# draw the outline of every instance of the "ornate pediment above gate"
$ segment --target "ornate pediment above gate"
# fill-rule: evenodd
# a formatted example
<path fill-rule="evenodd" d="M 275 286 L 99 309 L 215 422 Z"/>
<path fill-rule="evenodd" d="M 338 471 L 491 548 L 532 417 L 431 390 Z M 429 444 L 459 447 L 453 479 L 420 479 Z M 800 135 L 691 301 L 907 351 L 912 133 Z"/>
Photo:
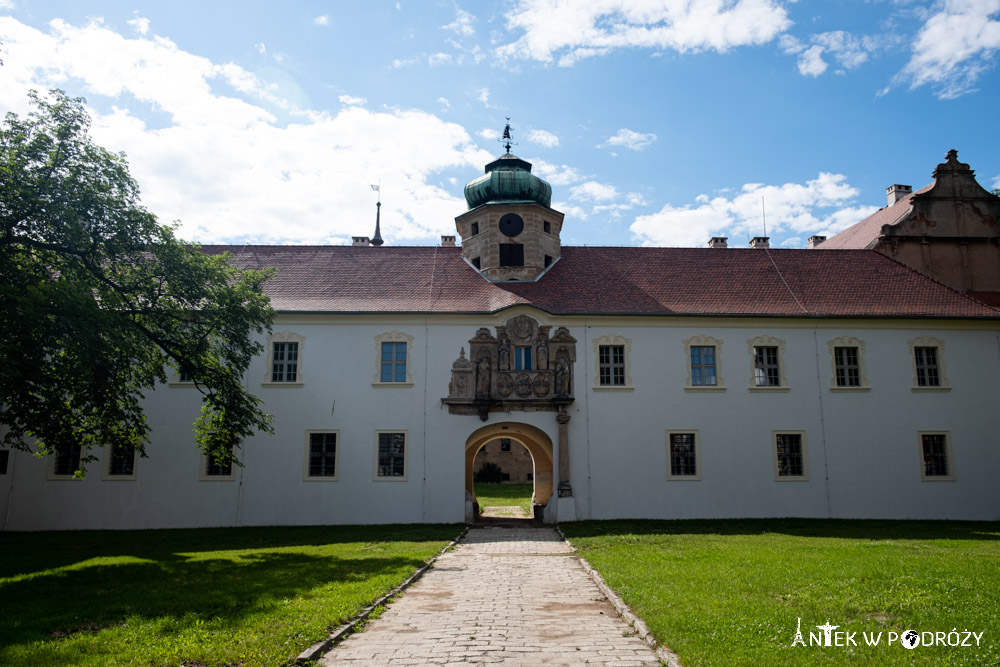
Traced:
<path fill-rule="evenodd" d="M 453 365 L 448 397 L 442 399 L 451 414 L 477 414 L 485 421 L 489 411 L 523 410 L 527 411 L 544 410 L 555 411 L 573 402 L 573 365 L 576 359 L 576 341 L 565 327 L 560 327 L 550 336 L 551 326 L 541 325 L 528 315 L 517 315 L 496 328 L 495 336 L 486 328 L 479 328 L 469 342 L 469 358 L 465 357 L 465 347 Z"/>

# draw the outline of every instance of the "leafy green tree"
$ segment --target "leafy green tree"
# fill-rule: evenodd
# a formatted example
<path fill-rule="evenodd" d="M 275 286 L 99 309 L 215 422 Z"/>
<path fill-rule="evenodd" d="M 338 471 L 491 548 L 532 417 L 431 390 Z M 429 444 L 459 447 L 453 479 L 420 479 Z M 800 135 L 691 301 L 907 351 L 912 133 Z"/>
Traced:
<path fill-rule="evenodd" d="M 269 431 L 271 417 L 262 411 L 259 399 L 246 390 L 242 379 L 251 360 L 263 351 L 257 335 L 270 330 L 273 311 L 262 287 L 273 272 L 236 269 L 225 255 L 210 255 L 175 238 L 173 227 L 162 225 L 140 204 L 138 184 L 130 175 L 124 154 L 114 154 L 92 142 L 84 101 L 53 90 L 47 98 L 31 92 L 32 110 L 25 119 L 9 113 L 0 128 L 0 428 L 3 446 L 47 454 L 62 446 L 82 445 L 85 461 L 93 460 L 93 449 L 107 444 L 144 453 L 150 431 L 141 406 L 145 391 L 167 380 L 167 371 L 174 368 L 193 380 L 202 393 L 203 408 L 194 424 L 195 440 L 208 452 L 226 461 L 244 439 L 258 430 Z"/>

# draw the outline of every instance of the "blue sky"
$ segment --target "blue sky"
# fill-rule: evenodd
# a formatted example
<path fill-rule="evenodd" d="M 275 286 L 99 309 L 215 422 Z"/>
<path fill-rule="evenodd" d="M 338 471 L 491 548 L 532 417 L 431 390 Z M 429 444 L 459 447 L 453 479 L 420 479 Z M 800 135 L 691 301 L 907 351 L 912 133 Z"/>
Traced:
<path fill-rule="evenodd" d="M 831 235 L 885 205 L 884 188 L 895 182 L 921 188 L 949 149 L 956 148 L 986 188 L 1000 187 L 1000 73 L 1000 0 L 891 1 L 669 0 L 458 2 L 80 2 L 0 0 L 0 112 L 27 112 L 27 90 L 57 87 L 88 99 L 96 141 L 127 154 L 147 207 L 165 222 L 179 219 L 182 238 L 203 243 L 344 243 L 373 231 L 375 194 L 369 184 L 381 182 L 383 235 L 390 245 L 432 244 L 454 231 L 454 218 L 465 210 L 463 187 L 498 153 L 505 117 L 511 117 L 517 153 L 554 186 L 553 207 L 565 213 L 564 244 L 701 246 L 713 235 L 727 236 L 734 247 L 763 232 L 762 203 L 772 246 L 803 247 L 812 234 Z"/>

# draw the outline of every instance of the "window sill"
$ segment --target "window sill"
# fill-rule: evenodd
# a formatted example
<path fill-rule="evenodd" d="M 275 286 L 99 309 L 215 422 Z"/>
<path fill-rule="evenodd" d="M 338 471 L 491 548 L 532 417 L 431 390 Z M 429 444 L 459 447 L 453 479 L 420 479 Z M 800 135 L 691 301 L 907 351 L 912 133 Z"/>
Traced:
<path fill-rule="evenodd" d="M 936 476 L 928 477 L 924 476 L 922 479 L 923 482 L 955 482 L 955 476 L 944 476 L 934 477 Z"/>
<path fill-rule="evenodd" d="M 771 393 L 785 393 L 790 391 L 790 387 L 776 386 L 752 386 L 747 389 L 752 392 Z"/>
<path fill-rule="evenodd" d="M 634 391 L 634 387 L 626 385 L 617 386 L 611 385 L 598 385 L 591 388 L 595 391 L 620 392 L 630 392 Z"/>
<path fill-rule="evenodd" d="M 114 482 L 119 481 L 135 481 L 137 476 L 133 475 L 109 475 L 105 474 L 101 476 L 101 481 L 110 481 Z"/>
<path fill-rule="evenodd" d="M 686 386 L 685 389 L 686 392 L 697 393 L 726 392 L 726 387 L 717 385 L 715 386 Z"/>
<path fill-rule="evenodd" d="M 667 480 L 670 481 L 701 481 L 701 475 L 693 476 L 672 476 L 668 475 Z"/>
<path fill-rule="evenodd" d="M 807 476 L 785 476 L 783 477 L 776 477 L 775 480 L 777 482 L 808 482 L 809 480 Z"/>
<path fill-rule="evenodd" d="M 394 388 L 413 387 L 415 383 L 411 382 L 373 382 L 372 385 L 374 387 L 383 387 Z"/>
<path fill-rule="evenodd" d="M 173 382 L 168 382 L 168 386 L 171 387 L 183 388 L 186 387 L 194 387 L 196 386 L 194 382 L 189 382 L 171 381 Z"/>
<path fill-rule="evenodd" d="M 230 476 L 202 476 L 198 478 L 200 482 L 235 482 L 235 476 Z"/>
<path fill-rule="evenodd" d="M 304 479 L 305 482 L 338 482 L 338 476 L 305 476 Z"/>
<path fill-rule="evenodd" d="M 81 479 L 79 479 L 71 475 L 51 475 L 51 474 L 46 477 L 46 481 L 84 481 Z"/>
<path fill-rule="evenodd" d="M 831 392 L 844 393 L 860 392 L 862 393 L 871 391 L 871 387 L 866 386 L 850 387 L 845 387 L 838 386 L 829 388 Z"/>
<path fill-rule="evenodd" d="M 304 382 L 263 382 L 260 386 L 267 388 L 289 388 L 293 387 L 298 388 L 304 387 Z"/>
<path fill-rule="evenodd" d="M 912 387 L 911 390 L 917 393 L 926 392 L 930 393 L 937 392 L 950 392 L 952 387 L 944 386 L 939 386 L 935 387 L 931 386 L 932 387 Z"/>
<path fill-rule="evenodd" d="M 406 482 L 408 478 L 404 477 L 380 477 L 376 476 L 372 481 L 379 482 Z"/>

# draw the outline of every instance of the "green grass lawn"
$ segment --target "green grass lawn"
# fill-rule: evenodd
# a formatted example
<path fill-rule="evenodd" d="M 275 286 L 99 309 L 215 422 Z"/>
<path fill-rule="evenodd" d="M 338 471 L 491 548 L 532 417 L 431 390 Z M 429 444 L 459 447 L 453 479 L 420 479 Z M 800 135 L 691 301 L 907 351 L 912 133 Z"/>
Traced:
<path fill-rule="evenodd" d="M 475 494 L 481 508 L 491 506 L 517 506 L 521 508 L 525 516 L 529 516 L 533 487 L 532 483 L 516 484 L 482 483 L 477 482 L 474 486 Z"/>
<path fill-rule="evenodd" d="M 792 520 L 723 520 L 715 521 L 615 521 L 566 523 L 560 526 L 580 552 L 648 625 L 655 637 L 677 653 L 685 667 L 703 665 L 1000 664 L 1000 523 L 889 521 Z M 899 642 L 886 647 L 887 632 L 902 633 L 910 628 L 920 632 L 983 631 L 980 647 L 943 647 L 904 649 Z M 857 647 L 791 647 L 799 617 L 806 643 L 818 625 L 829 623 L 856 634 Z M 865 645 L 862 632 L 884 633 L 877 648 Z"/>
<path fill-rule="evenodd" d="M 181 530 L 0 533 L 0 665 L 282 665 L 291 662 L 299 653 L 418 569 L 461 531 L 457 525 L 386 526 L 286 527 Z"/>

